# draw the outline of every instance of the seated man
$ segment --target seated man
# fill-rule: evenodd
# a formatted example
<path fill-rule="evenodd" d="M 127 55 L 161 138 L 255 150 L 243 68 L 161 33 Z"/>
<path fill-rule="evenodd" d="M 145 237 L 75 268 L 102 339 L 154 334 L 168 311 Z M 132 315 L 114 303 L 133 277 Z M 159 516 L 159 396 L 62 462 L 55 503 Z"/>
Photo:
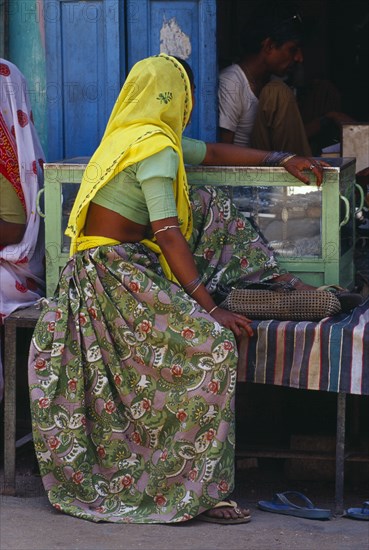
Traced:
<path fill-rule="evenodd" d="M 9 314 L 20 307 L 31 305 L 44 294 L 44 250 L 42 232 L 40 232 L 40 217 L 36 210 L 36 199 L 42 180 L 42 167 L 44 156 L 34 125 L 25 79 L 16 66 L 0 58 L 0 230 L 0 326 Z M 2 399 L 3 387 L 2 365 L 0 355 L 0 400 Z"/>
<path fill-rule="evenodd" d="M 273 2 L 273 7 L 268 10 L 269 4 L 264 4 L 250 16 L 241 36 L 241 57 L 239 62 L 223 69 L 220 74 L 218 95 L 219 105 L 219 141 L 254 147 L 265 150 L 287 150 L 302 156 L 319 155 L 320 151 L 312 150 L 308 139 L 315 137 L 322 130 L 326 130 L 329 120 L 335 124 L 349 120 L 336 112 L 320 113 L 316 121 L 306 116 L 309 125 L 306 129 L 293 91 L 282 79 L 287 78 L 303 60 L 302 50 L 303 32 L 302 20 L 299 14 L 288 9 L 288 3 Z"/>

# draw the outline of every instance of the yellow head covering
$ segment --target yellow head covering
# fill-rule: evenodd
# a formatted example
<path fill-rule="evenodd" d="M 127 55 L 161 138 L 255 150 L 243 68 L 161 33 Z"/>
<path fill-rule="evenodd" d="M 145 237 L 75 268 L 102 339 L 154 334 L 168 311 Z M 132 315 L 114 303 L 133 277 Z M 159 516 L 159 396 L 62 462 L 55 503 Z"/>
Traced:
<path fill-rule="evenodd" d="M 82 234 L 89 205 L 98 190 L 102 188 L 112 177 L 126 168 L 170 146 L 179 154 L 179 166 L 177 176 L 173 186 L 181 232 L 188 241 L 192 231 L 192 218 L 181 144 L 182 133 L 189 120 L 192 108 L 191 86 L 187 74 L 182 65 L 174 57 L 163 54 L 139 61 L 129 73 L 111 114 L 102 140 L 87 166 L 70 216 L 66 234 L 72 238 L 71 254 L 84 249 L 106 244 L 115 244 L 119 242 L 108 238 L 96 236 L 87 237 Z M 167 276 L 174 279 L 164 256 L 155 241 L 144 239 L 143 243 L 159 255 L 160 261 Z"/>

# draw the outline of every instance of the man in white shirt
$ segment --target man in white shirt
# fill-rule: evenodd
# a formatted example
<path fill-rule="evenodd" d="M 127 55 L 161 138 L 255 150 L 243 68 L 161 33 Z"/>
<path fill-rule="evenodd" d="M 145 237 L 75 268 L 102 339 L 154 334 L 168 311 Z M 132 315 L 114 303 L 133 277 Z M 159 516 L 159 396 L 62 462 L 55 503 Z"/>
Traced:
<path fill-rule="evenodd" d="M 272 75 L 283 78 L 298 64 L 304 60 L 301 49 L 302 33 L 301 17 L 295 12 L 286 13 L 284 6 L 267 12 L 263 8 L 251 15 L 241 37 L 242 56 L 240 62 L 224 69 L 220 72 L 218 97 L 219 103 L 219 141 L 254 147 L 266 150 L 284 150 L 305 156 L 311 156 L 311 151 L 295 97 L 291 89 L 280 79 L 271 79 Z"/>

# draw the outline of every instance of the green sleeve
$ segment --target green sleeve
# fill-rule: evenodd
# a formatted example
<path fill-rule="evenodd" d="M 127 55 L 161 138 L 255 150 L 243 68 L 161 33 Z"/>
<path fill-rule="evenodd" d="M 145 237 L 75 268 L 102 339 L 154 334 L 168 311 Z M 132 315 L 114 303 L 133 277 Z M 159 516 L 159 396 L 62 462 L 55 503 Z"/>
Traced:
<path fill-rule="evenodd" d="M 182 147 L 184 160 L 185 164 L 198 165 L 202 163 L 205 157 L 206 153 L 206 144 L 204 141 L 196 140 L 191 138 L 183 137 L 182 140 Z"/>
<path fill-rule="evenodd" d="M 176 177 L 178 169 L 178 155 L 171 147 L 167 147 L 160 152 L 148 157 L 137 163 L 136 176 L 137 180 L 141 184 L 148 179 L 160 177 L 165 178 L 169 178 L 173 181 Z"/>
<path fill-rule="evenodd" d="M 144 195 L 150 220 L 150 222 L 177 216 L 177 210 L 173 190 L 173 181 L 169 178 L 157 177 L 146 180 L 141 184 L 141 188 Z"/>

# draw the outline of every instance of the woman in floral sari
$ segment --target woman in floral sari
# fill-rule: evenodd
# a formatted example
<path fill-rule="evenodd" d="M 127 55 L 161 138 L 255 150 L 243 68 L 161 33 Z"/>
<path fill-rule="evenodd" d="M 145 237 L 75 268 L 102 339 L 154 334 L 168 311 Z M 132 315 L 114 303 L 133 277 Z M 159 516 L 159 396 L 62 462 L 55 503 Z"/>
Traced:
<path fill-rule="evenodd" d="M 43 481 L 51 503 L 59 510 L 88 520 L 99 521 L 148 523 L 181 522 L 195 518 L 222 523 L 238 523 L 250 521 L 250 512 L 227 500 L 234 485 L 234 418 L 237 359 L 236 337 L 252 335 L 249 319 L 216 306 L 218 284 L 245 278 L 257 281 L 278 276 L 278 267 L 271 250 L 244 218 L 240 217 L 227 196 L 213 189 L 188 190 L 184 163 L 261 165 L 268 153 L 224 144 L 210 144 L 181 138 L 192 111 L 193 84 L 189 67 L 172 57 L 163 54 L 138 62 L 131 71 L 114 107 L 101 143 L 87 167 L 66 231 L 72 240 L 71 257 L 61 275 L 55 298 L 47 300 L 34 334 L 30 352 L 29 375 L 34 441 Z M 276 153 L 276 158 L 304 182 L 308 181 L 301 171 L 310 167 L 321 183 L 322 168 L 308 159 Z"/>

